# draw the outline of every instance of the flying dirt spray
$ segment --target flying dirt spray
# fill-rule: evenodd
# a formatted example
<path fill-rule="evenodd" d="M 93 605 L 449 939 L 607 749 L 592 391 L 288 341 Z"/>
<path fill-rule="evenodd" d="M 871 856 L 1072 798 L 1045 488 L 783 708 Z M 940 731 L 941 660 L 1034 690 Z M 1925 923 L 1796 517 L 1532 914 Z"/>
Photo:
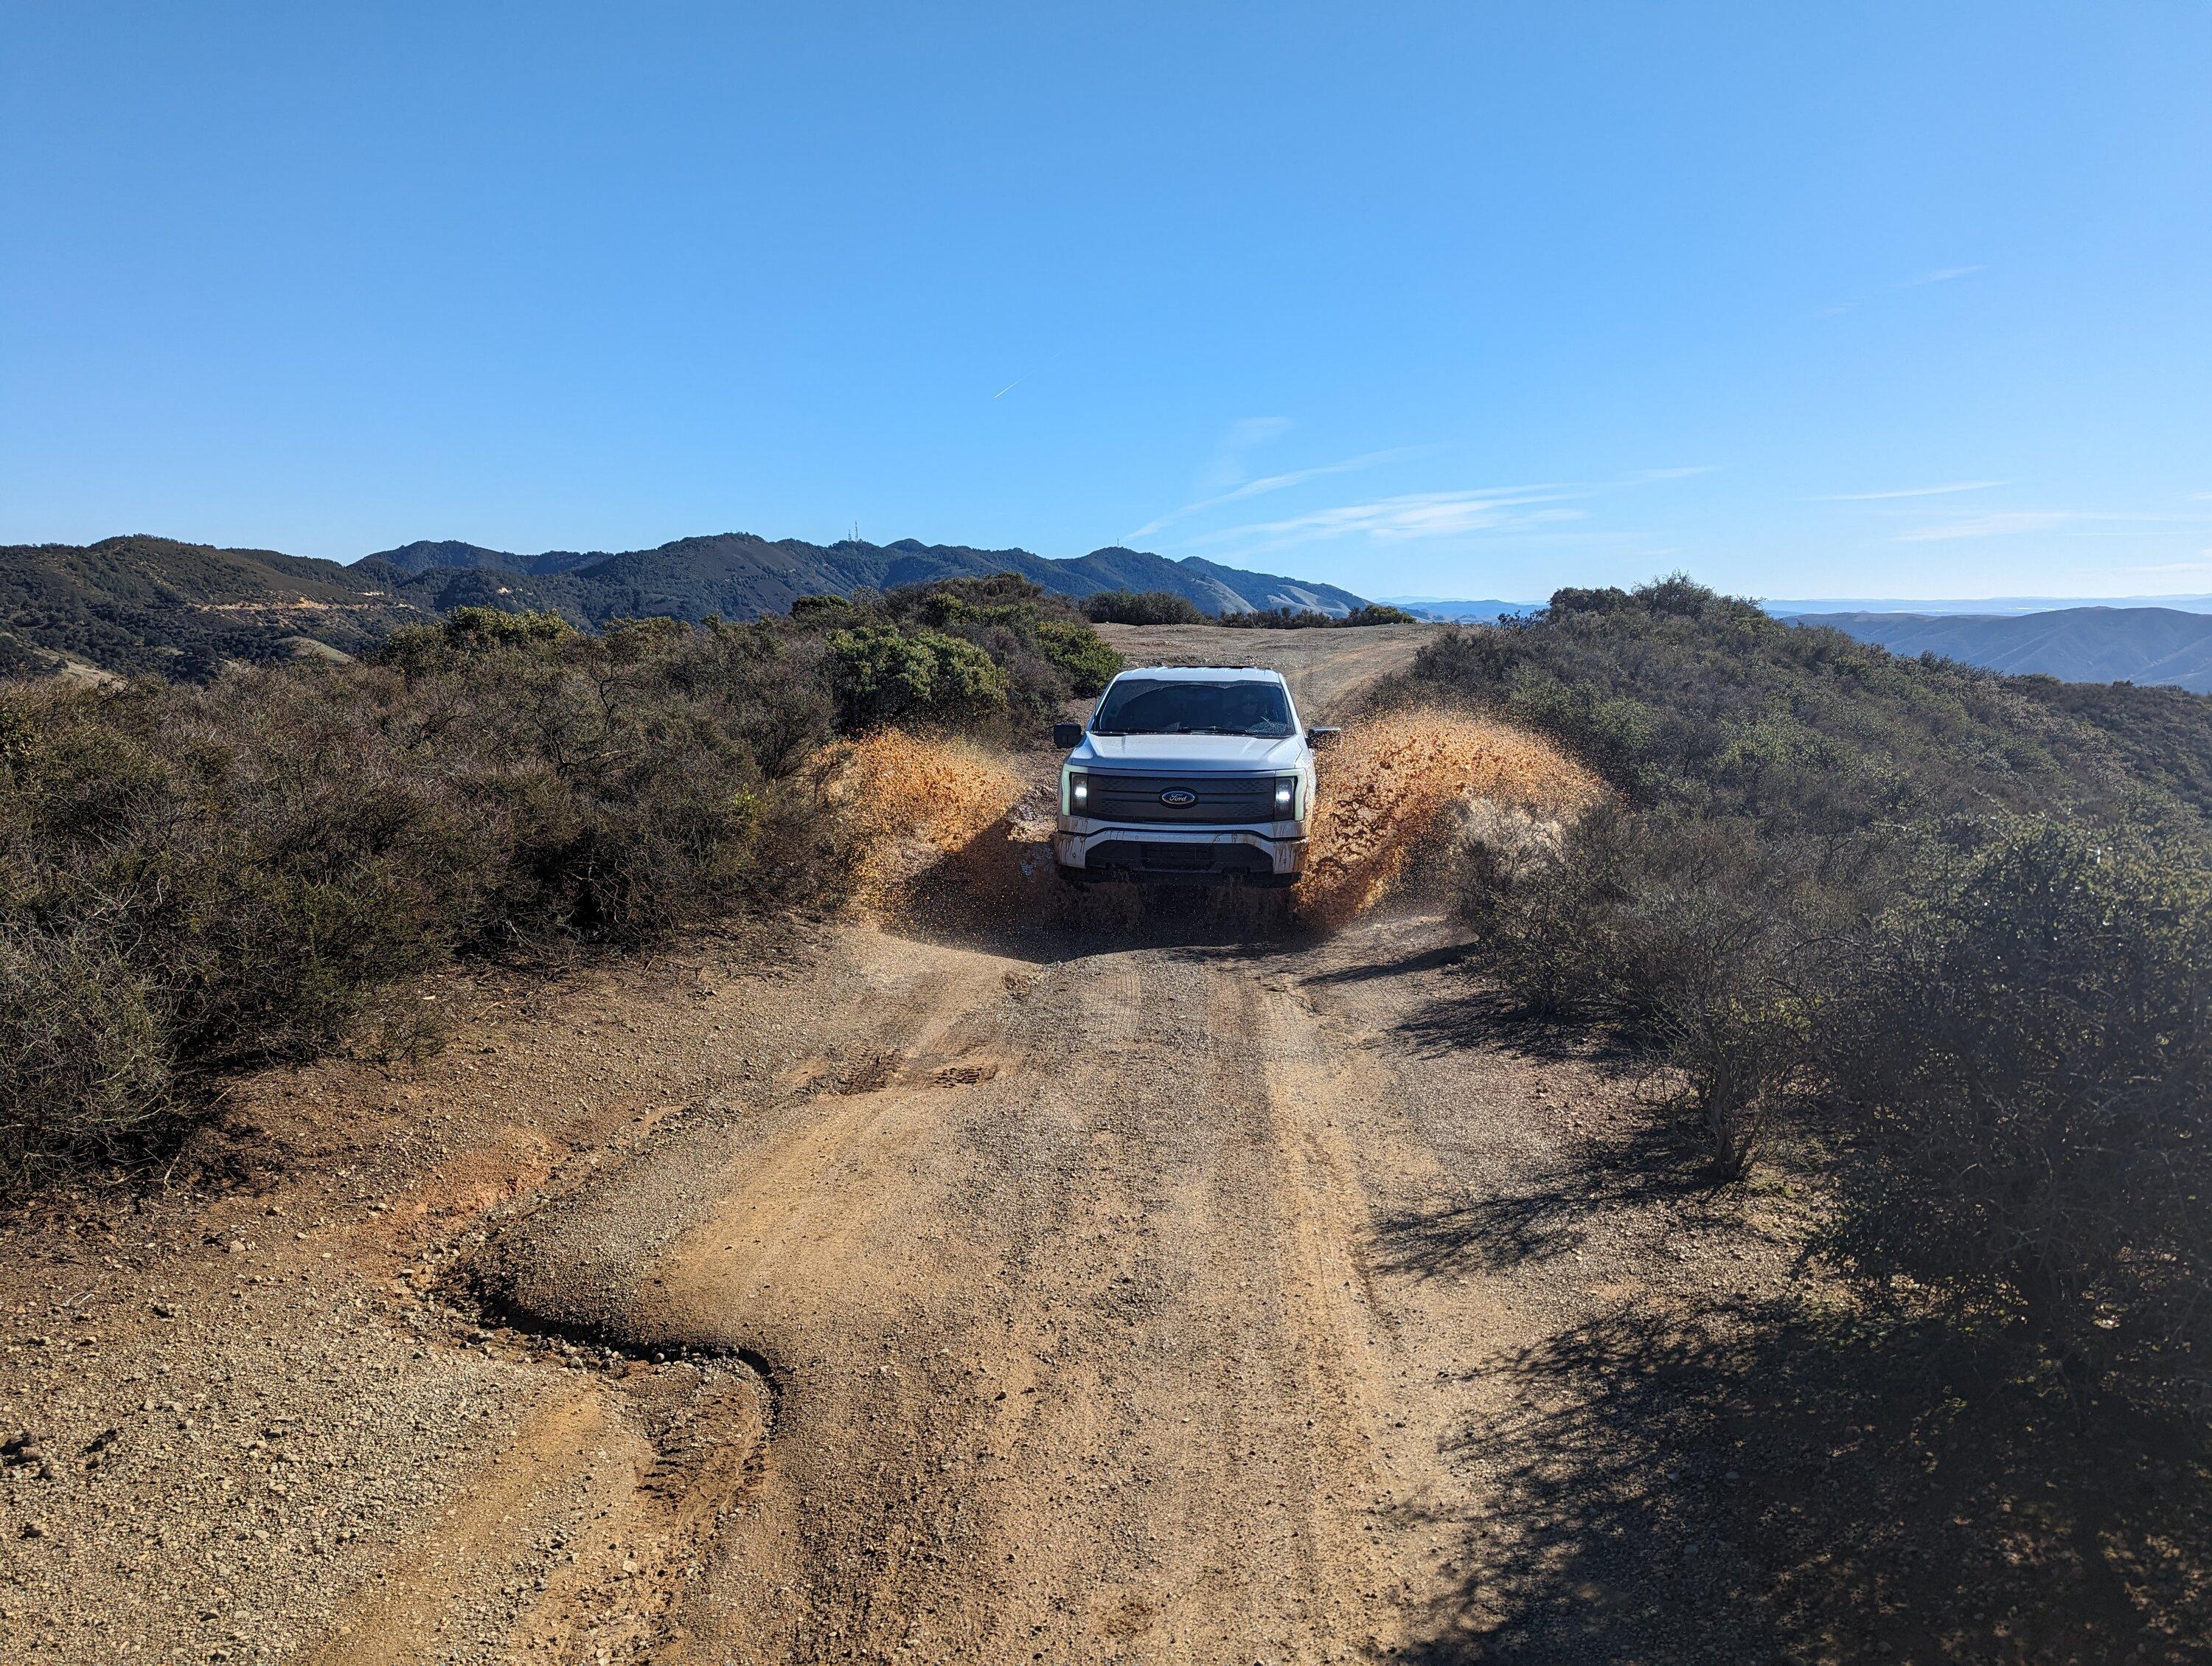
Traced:
<path fill-rule="evenodd" d="M 1291 893 L 1223 890 L 1172 892 L 1174 917 L 1262 930 L 1335 930 L 1448 855 L 1454 840 L 1503 811 L 1540 828 L 1568 820 L 1603 795 L 1602 783 L 1545 739 L 1491 719 L 1414 708 L 1378 714 L 1358 724 L 1325 757 L 1304 880 Z M 1055 877 L 1049 848 L 1055 782 L 1049 772 L 1032 781 L 1008 757 L 973 743 L 884 731 L 847 745 L 834 763 L 829 789 L 853 836 L 855 903 L 884 922 L 994 932 L 1027 925 L 1095 930 L 1140 929 L 1160 903 L 1146 886 L 1120 885 L 1073 891 Z"/>

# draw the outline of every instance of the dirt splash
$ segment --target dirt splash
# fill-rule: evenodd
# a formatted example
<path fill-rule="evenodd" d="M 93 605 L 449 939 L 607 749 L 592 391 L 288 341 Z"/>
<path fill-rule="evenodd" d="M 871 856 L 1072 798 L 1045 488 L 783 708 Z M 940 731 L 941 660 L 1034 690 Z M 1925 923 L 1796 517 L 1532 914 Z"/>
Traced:
<path fill-rule="evenodd" d="M 1028 785 L 1005 757 L 965 739 L 922 737 L 888 728 L 846 744 L 832 765 L 830 797 L 842 810 L 856 848 L 854 901 L 864 913 L 887 919 L 912 912 L 923 880 L 952 854 L 980 842 L 1006 843 L 1005 835 L 992 841 L 992 830 L 1006 824 Z"/>
<path fill-rule="evenodd" d="M 1037 775 L 1039 759 L 1014 760 L 971 742 L 884 732 L 852 744 L 840 762 L 836 789 L 860 841 L 858 904 L 885 922 L 987 932 L 1017 925 L 1093 932 L 1142 932 L 1149 921 L 1260 933 L 1336 929 L 1407 883 L 1486 813 L 1506 812 L 1540 826 L 1569 819 L 1603 794 L 1602 782 L 1548 740 L 1497 720 L 1413 708 L 1359 721 L 1322 757 L 1306 879 L 1292 893 L 1113 885 L 1077 890 L 1058 880 L 1049 851 L 1056 781 Z"/>
<path fill-rule="evenodd" d="M 1299 916 L 1310 926 L 1331 930 L 1373 906 L 1406 880 L 1419 857 L 1443 855 L 1477 806 L 1516 811 L 1543 823 L 1566 821 L 1596 801 L 1606 791 L 1601 780 L 1543 737 L 1495 720 L 1429 709 L 1408 708 L 1370 717 L 1346 729 L 1337 745 L 1322 755 L 1319 805 L 1310 834 L 1308 874 L 1297 891 Z"/>

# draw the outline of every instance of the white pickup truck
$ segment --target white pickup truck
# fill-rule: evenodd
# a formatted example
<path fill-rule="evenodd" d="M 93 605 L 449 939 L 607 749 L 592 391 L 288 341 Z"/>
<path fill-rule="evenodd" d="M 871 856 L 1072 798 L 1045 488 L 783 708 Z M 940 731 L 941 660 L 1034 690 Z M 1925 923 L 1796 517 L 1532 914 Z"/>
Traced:
<path fill-rule="evenodd" d="M 1153 667 L 1124 670 L 1106 688 L 1086 723 L 1055 724 L 1053 744 L 1071 749 L 1063 769 L 1053 853 L 1061 877 L 1075 884 L 1115 879 L 1162 883 L 1292 885 L 1304 870 L 1316 785 L 1313 748 L 1336 735 L 1334 728 L 1305 728 L 1280 674 L 1256 667 Z"/>

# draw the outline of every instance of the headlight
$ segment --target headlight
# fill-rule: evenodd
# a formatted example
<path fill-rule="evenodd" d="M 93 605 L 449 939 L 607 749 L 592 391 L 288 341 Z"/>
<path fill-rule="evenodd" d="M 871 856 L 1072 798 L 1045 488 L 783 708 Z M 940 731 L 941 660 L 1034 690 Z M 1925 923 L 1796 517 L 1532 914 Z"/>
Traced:
<path fill-rule="evenodd" d="M 1070 770 L 1064 775 L 1064 813 L 1079 816 L 1087 813 L 1088 778 L 1084 772 Z"/>
<path fill-rule="evenodd" d="M 1279 821 L 1295 818 L 1297 780 L 1294 775 L 1276 778 L 1274 791 L 1274 805 L 1276 818 Z"/>

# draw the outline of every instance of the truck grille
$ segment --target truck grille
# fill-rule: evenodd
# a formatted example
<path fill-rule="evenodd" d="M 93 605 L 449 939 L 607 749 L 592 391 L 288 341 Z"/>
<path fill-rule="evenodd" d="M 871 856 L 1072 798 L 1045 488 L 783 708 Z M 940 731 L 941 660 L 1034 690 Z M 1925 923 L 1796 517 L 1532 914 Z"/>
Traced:
<path fill-rule="evenodd" d="M 1272 775 L 1111 775 L 1090 771 L 1086 813 L 1091 818 L 1127 823 L 1253 824 L 1277 820 L 1273 805 L 1275 778 Z M 1160 794 L 1176 789 L 1196 794 L 1196 801 L 1185 806 L 1162 803 Z"/>
<path fill-rule="evenodd" d="M 1222 878 L 1273 873 L 1273 864 L 1267 854 L 1249 845 L 1225 843 L 1163 843 L 1117 839 L 1102 841 L 1091 846 L 1086 865 L 1093 873 L 1124 873 L 1136 877 L 1158 879 L 1185 874 Z"/>

